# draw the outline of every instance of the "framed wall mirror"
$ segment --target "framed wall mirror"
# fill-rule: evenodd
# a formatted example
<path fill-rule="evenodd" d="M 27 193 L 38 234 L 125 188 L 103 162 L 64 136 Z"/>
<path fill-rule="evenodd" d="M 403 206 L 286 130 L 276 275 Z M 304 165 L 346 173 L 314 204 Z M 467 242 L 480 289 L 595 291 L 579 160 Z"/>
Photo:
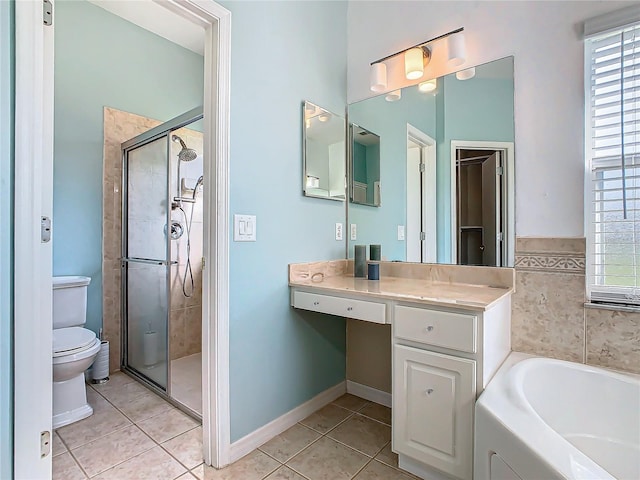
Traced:
<path fill-rule="evenodd" d="M 305 196 L 342 201 L 346 200 L 345 189 L 346 167 L 345 149 L 346 126 L 344 118 L 305 100 L 303 104 L 303 192 Z"/>
<path fill-rule="evenodd" d="M 496 266 L 513 266 L 515 245 L 514 148 L 514 99 L 513 56 L 501 59 L 448 75 L 403 88 L 400 95 L 381 95 L 348 105 L 348 121 L 380 137 L 379 171 L 384 187 L 384 201 L 376 209 L 351 201 L 348 205 L 348 225 L 355 225 L 356 239 L 348 242 L 348 257 L 352 258 L 354 244 L 382 244 L 382 260 Z M 355 180 L 355 174 L 350 172 L 350 183 Z"/>
<path fill-rule="evenodd" d="M 349 134 L 350 140 L 350 160 L 349 164 L 350 176 L 350 202 L 358 204 L 379 207 L 381 203 L 380 162 L 380 137 L 374 133 L 354 124 L 350 124 Z"/>

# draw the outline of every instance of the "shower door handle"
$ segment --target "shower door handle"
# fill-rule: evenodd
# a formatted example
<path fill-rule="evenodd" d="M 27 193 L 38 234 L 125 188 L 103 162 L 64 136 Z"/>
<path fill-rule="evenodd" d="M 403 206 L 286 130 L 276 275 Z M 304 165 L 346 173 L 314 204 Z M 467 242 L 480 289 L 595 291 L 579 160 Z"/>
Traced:
<path fill-rule="evenodd" d="M 134 263 L 140 263 L 157 265 L 164 266 L 172 265 L 176 265 L 179 263 L 176 261 L 170 261 L 157 259 L 153 259 L 134 257 L 125 257 L 120 259 L 124 264 L 129 262 Z"/>

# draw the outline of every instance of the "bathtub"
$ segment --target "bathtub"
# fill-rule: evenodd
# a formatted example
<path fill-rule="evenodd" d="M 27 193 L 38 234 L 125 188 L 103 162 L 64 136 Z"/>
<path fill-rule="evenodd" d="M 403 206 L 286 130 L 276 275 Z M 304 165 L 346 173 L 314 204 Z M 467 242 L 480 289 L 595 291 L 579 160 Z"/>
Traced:
<path fill-rule="evenodd" d="M 626 375 L 603 369 L 569 362 L 512 353 L 496 374 L 476 403 L 475 427 L 474 480 L 550 480 L 555 479 L 640 480 L 640 376 Z"/>

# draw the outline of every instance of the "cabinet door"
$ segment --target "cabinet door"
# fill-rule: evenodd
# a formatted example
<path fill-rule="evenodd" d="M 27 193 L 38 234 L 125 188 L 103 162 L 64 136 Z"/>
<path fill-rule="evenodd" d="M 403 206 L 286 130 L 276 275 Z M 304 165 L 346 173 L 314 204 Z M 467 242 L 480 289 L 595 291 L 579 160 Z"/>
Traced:
<path fill-rule="evenodd" d="M 473 416 L 475 400 L 475 382 L 476 368 L 475 361 L 427 351 L 400 345 L 394 345 L 393 408 L 393 435 L 395 451 L 461 479 L 471 480 L 473 460 Z"/>

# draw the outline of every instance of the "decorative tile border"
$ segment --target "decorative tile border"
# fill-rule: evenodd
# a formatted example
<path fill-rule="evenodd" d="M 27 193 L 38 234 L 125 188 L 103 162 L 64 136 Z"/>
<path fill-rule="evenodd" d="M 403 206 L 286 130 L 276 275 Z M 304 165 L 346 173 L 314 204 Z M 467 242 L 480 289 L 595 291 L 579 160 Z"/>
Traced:
<path fill-rule="evenodd" d="M 586 260 L 584 255 L 580 255 L 556 253 L 516 253 L 515 265 L 516 269 L 524 271 L 533 271 L 549 273 L 554 273 L 585 274 L 585 264 Z"/>

